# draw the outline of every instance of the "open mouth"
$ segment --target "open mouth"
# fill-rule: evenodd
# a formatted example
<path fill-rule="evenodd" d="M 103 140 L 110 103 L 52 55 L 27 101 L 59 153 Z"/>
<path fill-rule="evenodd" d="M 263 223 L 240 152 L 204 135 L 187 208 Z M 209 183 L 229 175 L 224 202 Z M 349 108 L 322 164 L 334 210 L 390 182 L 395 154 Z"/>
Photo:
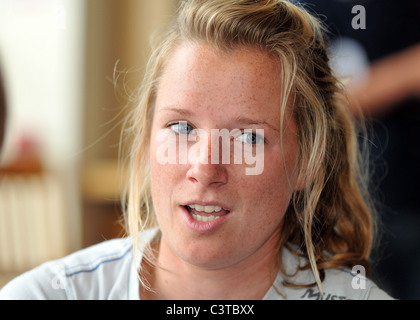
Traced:
<path fill-rule="evenodd" d="M 221 207 L 222 206 L 212 205 L 208 205 L 190 204 L 192 205 L 188 205 L 184 206 L 189 213 L 190 213 L 192 217 L 195 221 L 208 222 L 216 220 L 223 216 L 224 216 L 230 213 L 230 211 Z"/>

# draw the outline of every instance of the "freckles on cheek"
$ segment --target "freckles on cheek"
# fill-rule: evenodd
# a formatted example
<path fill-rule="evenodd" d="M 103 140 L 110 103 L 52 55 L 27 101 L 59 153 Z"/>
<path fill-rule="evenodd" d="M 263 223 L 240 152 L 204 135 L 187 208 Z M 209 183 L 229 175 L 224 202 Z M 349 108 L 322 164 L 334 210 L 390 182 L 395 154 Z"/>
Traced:
<path fill-rule="evenodd" d="M 172 165 L 162 165 L 156 162 L 151 165 L 151 177 L 150 175 L 151 183 L 152 201 L 156 217 L 160 227 L 165 229 L 170 228 L 173 224 L 173 215 L 172 213 L 175 208 L 172 207 L 173 191 L 174 187 L 173 183 L 170 182 L 174 180 L 173 171 L 168 168 Z"/>
<path fill-rule="evenodd" d="M 160 164 L 156 161 L 157 162 L 151 163 L 151 183 L 155 196 L 159 196 L 160 199 L 164 196 L 167 197 L 169 196 L 168 191 L 174 188 L 174 183 L 176 179 L 177 171 L 175 168 L 175 165 L 165 164 L 164 165 Z"/>
<path fill-rule="evenodd" d="M 261 215 L 259 221 L 263 223 L 267 222 L 267 219 L 275 219 L 275 217 L 281 215 L 288 205 L 292 190 L 282 164 L 278 164 L 274 166 L 266 165 L 263 174 L 258 176 L 247 176 L 242 179 L 241 184 L 241 189 L 247 196 L 249 207 L 254 207 Z"/>

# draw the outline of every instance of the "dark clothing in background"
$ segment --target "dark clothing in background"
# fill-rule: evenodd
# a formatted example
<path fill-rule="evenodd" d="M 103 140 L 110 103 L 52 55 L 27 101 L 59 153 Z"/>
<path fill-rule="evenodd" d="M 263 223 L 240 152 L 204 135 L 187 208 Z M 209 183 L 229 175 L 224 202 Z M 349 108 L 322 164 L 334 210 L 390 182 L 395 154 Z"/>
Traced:
<path fill-rule="evenodd" d="M 374 252 L 373 258 L 380 258 L 374 269 L 373 279 L 395 298 L 402 299 L 420 299 L 420 102 L 419 98 L 408 98 L 393 106 L 385 113 L 372 119 L 371 138 L 371 154 L 375 169 L 371 187 L 376 197 L 382 204 L 378 208 L 381 220 L 383 221 L 381 245 Z M 332 33 L 331 38 L 342 36 L 357 40 L 365 49 L 370 63 L 420 43 L 420 1 L 416 0 L 395 1 L 391 0 L 309 0 L 301 1 L 307 9 L 322 16 Z M 351 23 L 356 14 L 351 13 L 354 5 L 363 5 L 366 10 L 366 29 L 353 29 Z"/>

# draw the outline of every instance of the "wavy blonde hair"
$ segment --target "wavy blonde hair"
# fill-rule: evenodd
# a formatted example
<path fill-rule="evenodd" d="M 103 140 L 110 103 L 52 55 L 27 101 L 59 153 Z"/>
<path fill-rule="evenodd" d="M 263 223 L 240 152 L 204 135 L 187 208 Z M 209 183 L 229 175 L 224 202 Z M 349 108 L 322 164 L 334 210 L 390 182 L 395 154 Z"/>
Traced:
<path fill-rule="evenodd" d="M 135 253 L 139 247 L 139 232 L 157 225 L 152 203 L 150 183 L 149 154 L 150 133 L 155 99 L 161 73 L 170 56 L 182 41 L 206 42 L 219 50 L 233 50 L 246 46 L 260 49 L 278 61 L 282 67 L 279 76 L 282 82 L 282 100 L 279 110 L 283 116 L 288 101 L 293 101 L 293 110 L 298 129 L 299 157 L 299 179 L 304 182 L 305 188 L 295 192 L 285 216 L 279 246 L 278 262 L 279 270 L 286 275 L 286 270 L 281 260 L 281 249 L 284 245 L 297 254 L 307 258 L 308 263 L 296 271 L 311 268 L 316 282 L 308 284 L 284 283 L 289 286 L 312 286 L 317 284 L 322 294 L 322 282 L 327 268 L 348 267 L 363 265 L 369 274 L 369 259 L 374 233 L 373 212 L 368 203 L 367 184 L 361 170 L 355 125 L 347 111 L 342 87 L 330 68 L 326 50 L 325 31 L 319 21 L 300 6 L 282 0 L 187 0 L 182 1 L 174 21 L 163 35 L 157 39 L 147 66 L 144 82 L 138 93 L 139 101 L 128 116 L 126 133 L 131 136 L 130 167 L 130 179 L 126 195 L 123 200 L 127 229 L 133 240 Z M 149 245 L 143 251 L 143 258 L 153 262 L 153 253 Z"/>

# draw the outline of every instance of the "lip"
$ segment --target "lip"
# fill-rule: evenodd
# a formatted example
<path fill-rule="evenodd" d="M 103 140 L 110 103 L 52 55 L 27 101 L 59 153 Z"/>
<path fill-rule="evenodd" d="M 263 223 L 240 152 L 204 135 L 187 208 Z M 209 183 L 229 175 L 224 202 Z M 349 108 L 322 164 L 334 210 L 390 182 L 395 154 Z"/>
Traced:
<path fill-rule="evenodd" d="M 212 205 L 218 205 L 229 212 L 228 214 L 224 215 L 219 218 L 215 220 L 206 222 L 202 221 L 197 221 L 192 217 L 190 212 L 184 207 L 188 205 L 182 205 L 180 206 L 183 218 L 185 223 L 189 229 L 196 233 L 205 234 L 213 232 L 223 225 L 231 217 L 232 211 L 227 209 L 226 209 L 219 204 L 212 203 L 212 204 L 206 203 L 208 204 L 201 204 L 204 202 L 192 202 L 189 204 Z"/>

